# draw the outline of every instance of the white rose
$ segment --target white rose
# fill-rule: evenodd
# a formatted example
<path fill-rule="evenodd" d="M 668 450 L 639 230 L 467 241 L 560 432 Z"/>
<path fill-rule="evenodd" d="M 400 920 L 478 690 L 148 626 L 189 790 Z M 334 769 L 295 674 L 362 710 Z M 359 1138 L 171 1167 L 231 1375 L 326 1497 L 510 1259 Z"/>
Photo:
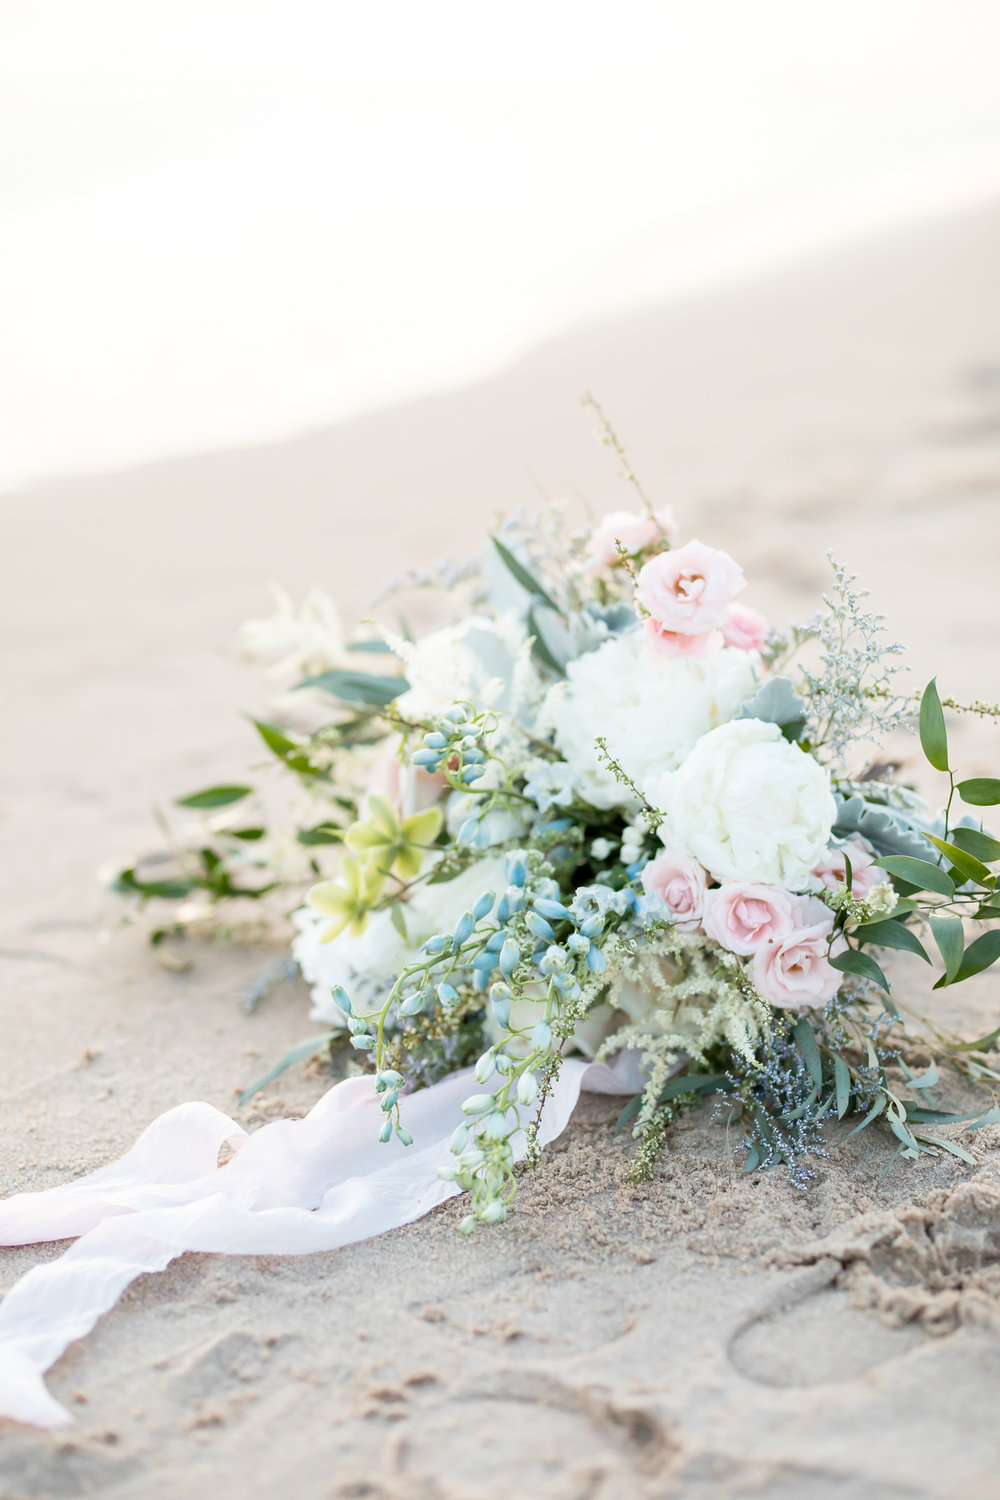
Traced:
<path fill-rule="evenodd" d="M 723 649 L 704 660 L 682 659 L 667 660 L 649 648 L 642 629 L 637 627 L 574 660 L 567 666 L 567 680 L 551 690 L 543 711 L 543 723 L 552 727 L 556 744 L 575 776 L 581 795 L 595 807 L 638 810 L 639 802 L 601 762 L 595 743 L 597 736 L 606 738 L 609 751 L 636 785 L 641 787 L 648 777 L 677 768 L 702 735 L 730 718 L 738 706 L 755 692 L 757 685 L 757 657 L 742 650 Z"/>
<path fill-rule="evenodd" d="M 808 754 L 784 739 L 777 724 L 742 718 L 715 729 L 701 739 L 678 770 L 647 784 L 649 799 L 666 815 L 660 837 L 674 849 L 693 856 L 719 881 L 742 880 L 782 886 L 791 891 L 807 889 L 811 872 L 828 844 L 836 813 L 828 772 Z"/>

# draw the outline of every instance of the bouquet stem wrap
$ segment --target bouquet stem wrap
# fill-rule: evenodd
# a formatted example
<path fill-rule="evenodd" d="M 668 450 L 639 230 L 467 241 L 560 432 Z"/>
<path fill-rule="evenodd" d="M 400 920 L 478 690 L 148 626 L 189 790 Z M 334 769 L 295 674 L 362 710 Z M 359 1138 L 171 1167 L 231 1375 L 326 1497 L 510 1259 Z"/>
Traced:
<path fill-rule="evenodd" d="M 351 1078 L 329 1089 L 305 1119 L 272 1122 L 250 1135 L 222 1112 L 203 1102 L 172 1108 L 149 1126 L 125 1157 L 74 1182 L 42 1192 L 16 1195 L 0 1204 L 0 1244 L 21 1245 L 70 1238 L 77 1240 L 58 1260 L 31 1269 L 15 1284 L 0 1306 L 0 1415 L 46 1428 L 71 1423 L 71 1415 L 46 1389 L 43 1376 L 72 1342 L 86 1335 L 137 1276 L 164 1270 L 173 1259 L 188 1251 L 230 1254 L 305 1254 L 336 1249 L 416 1220 L 459 1191 L 457 1184 L 440 1179 L 436 1169 L 452 1160 L 448 1142 L 472 1082 L 472 1070 L 463 1070 L 407 1099 L 407 1119 L 421 1145 L 381 1144 L 375 1138 L 382 1116 L 371 1076 Z M 538 1140 L 543 1145 L 562 1134 L 582 1090 L 620 1095 L 636 1091 L 634 1060 L 625 1055 L 613 1067 L 566 1059 L 543 1108 Z M 238 1148 L 226 1165 L 218 1166 L 219 1149 L 227 1142 Z M 527 1144 L 522 1131 L 514 1140 L 515 1156 L 523 1159 Z"/>

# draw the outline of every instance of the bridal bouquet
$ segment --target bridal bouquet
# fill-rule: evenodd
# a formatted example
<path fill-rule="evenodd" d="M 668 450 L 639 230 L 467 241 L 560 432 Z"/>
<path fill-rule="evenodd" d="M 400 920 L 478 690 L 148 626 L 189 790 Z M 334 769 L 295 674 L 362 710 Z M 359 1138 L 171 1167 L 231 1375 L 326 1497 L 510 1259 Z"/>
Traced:
<path fill-rule="evenodd" d="M 504 1220 L 515 1189 L 514 1159 L 537 1156 L 541 1111 L 567 1054 L 609 1062 L 634 1095 L 620 1118 L 638 1142 L 631 1175 L 648 1177 L 674 1117 L 713 1094 L 742 1144 L 745 1169 L 785 1162 L 800 1183 L 824 1149 L 823 1121 L 857 1115 L 859 1130 L 881 1119 L 903 1158 L 943 1149 L 973 1160 L 941 1127 L 960 1120 L 974 1128 L 1000 1119 L 991 1099 L 971 1116 L 942 1111 L 932 1094 L 944 1058 L 990 1090 L 1000 1077 L 987 1060 L 1000 1031 L 970 1043 L 950 1041 L 891 1000 L 881 953 L 898 949 L 930 964 L 934 944 L 947 986 L 985 969 L 1000 956 L 994 873 L 1000 844 L 981 828 L 980 808 L 1000 803 L 1000 779 L 959 779 L 950 762 L 943 707 L 933 682 L 917 700 L 898 690 L 899 654 L 841 566 L 818 618 L 783 635 L 744 601 L 744 572 L 722 549 L 679 535 L 672 515 L 643 502 L 642 511 L 609 513 L 589 533 L 565 538 L 559 519 L 502 524 L 477 562 L 442 578 L 462 610 L 456 622 L 414 641 L 404 626 L 369 626 L 345 642 L 332 603 L 314 594 L 299 615 L 282 596 L 276 617 L 246 627 L 246 645 L 287 687 L 281 721 L 256 721 L 256 731 L 292 793 L 274 821 L 254 814 L 275 798 L 245 783 L 210 788 L 181 800 L 208 820 L 174 872 L 124 871 L 118 883 L 137 896 L 181 901 L 172 931 L 201 921 L 222 902 L 283 899 L 294 928 L 292 950 L 324 1027 L 284 1062 L 328 1048 L 342 1067 L 372 1073 L 381 1107 L 381 1141 L 412 1142 L 407 1109 L 414 1091 L 470 1068 L 469 1094 L 456 1112 L 447 1177 L 470 1195 L 463 1229 Z M 946 779 L 946 810 L 934 814 L 870 746 L 916 719 L 925 758 Z"/>

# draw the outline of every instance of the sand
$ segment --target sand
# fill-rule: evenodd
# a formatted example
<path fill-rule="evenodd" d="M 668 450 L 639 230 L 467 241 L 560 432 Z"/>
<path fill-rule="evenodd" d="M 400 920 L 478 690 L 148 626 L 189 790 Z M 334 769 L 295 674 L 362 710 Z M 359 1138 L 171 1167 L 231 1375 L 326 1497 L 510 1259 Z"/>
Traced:
<path fill-rule="evenodd" d="M 47 1187 L 108 1161 L 160 1110 L 192 1097 L 234 1110 L 237 1091 L 309 1029 L 304 987 L 283 985 L 250 1017 L 236 1001 L 271 952 L 220 945 L 190 948 L 184 970 L 164 969 L 94 876 L 157 842 L 151 805 L 241 770 L 255 750 L 238 710 L 262 705 L 262 688 L 236 660 L 235 631 L 277 577 L 294 593 L 324 582 L 354 617 L 389 571 L 470 548 L 499 508 L 536 505 L 541 493 L 599 512 L 628 498 L 576 397 L 591 387 L 613 416 L 648 491 L 675 506 L 686 532 L 730 549 L 753 580 L 746 599 L 779 619 L 807 617 L 825 583 L 828 545 L 860 572 L 911 652 L 916 684 L 934 673 L 953 696 L 1000 698 L 994 645 L 1000 532 L 1000 206 L 936 222 L 712 296 L 581 331 L 544 347 L 487 383 L 261 450 L 200 457 L 0 498 L 4 697 L 0 784 L 4 1191 Z M 51 1388 L 78 1416 L 68 1435 L 0 1428 L 0 1496 L 293 1497 L 297 1500 L 489 1500 L 509 1492 L 560 1500 L 749 1496 L 788 1500 L 989 1500 L 1000 1495 L 1000 1132 L 973 1137 L 974 1169 L 947 1158 L 883 1172 L 885 1141 L 834 1129 L 811 1191 L 796 1191 L 781 1172 L 741 1176 L 709 1107 L 680 1122 L 656 1179 L 641 1192 L 625 1185 L 629 1141 L 612 1133 L 615 1102 L 590 1098 L 523 1190 L 509 1224 L 466 1243 L 454 1233 L 458 1203 L 367 1246 L 298 1260 L 190 1257 L 143 1281 L 52 1371 Z M 306 1109 L 326 1085 L 320 1073 L 299 1067 L 238 1115 L 247 1124 Z M 990 975 L 937 1003 L 969 1035 L 997 1024 L 998 984 Z M 952 736 L 966 774 L 996 771 L 996 739 L 964 719 Z M 0 1252 L 2 1287 L 57 1246 Z M 900 961 L 899 993 L 926 999 L 927 979 Z"/>

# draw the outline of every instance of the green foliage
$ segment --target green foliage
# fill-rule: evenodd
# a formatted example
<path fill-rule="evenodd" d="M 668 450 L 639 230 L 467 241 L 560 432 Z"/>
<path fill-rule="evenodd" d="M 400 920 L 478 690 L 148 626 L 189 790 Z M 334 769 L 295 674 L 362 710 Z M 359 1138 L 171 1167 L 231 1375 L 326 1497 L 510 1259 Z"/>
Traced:
<path fill-rule="evenodd" d="M 501 560 L 513 579 L 532 597 L 540 600 L 558 615 L 562 615 L 563 612 L 544 588 L 510 550 L 494 535 L 491 539 Z"/>
<path fill-rule="evenodd" d="M 1000 779 L 988 778 L 971 778 L 959 782 L 956 788 L 961 798 L 966 804 L 974 806 L 991 806 L 1000 804 Z"/>
<path fill-rule="evenodd" d="M 253 788 L 245 785 L 219 785 L 175 800 L 178 806 L 199 810 L 208 810 L 217 809 L 234 804 L 252 794 Z"/>
<path fill-rule="evenodd" d="M 295 685 L 297 690 L 308 688 L 320 689 L 345 702 L 365 705 L 376 708 L 383 708 L 398 699 L 411 686 L 404 676 L 389 676 L 335 669 L 309 677 Z"/>
<path fill-rule="evenodd" d="M 919 733 L 921 745 L 927 760 L 936 769 L 942 772 L 949 771 L 947 737 L 944 715 L 936 685 L 936 679 L 932 679 L 921 696 L 919 715 Z"/>

